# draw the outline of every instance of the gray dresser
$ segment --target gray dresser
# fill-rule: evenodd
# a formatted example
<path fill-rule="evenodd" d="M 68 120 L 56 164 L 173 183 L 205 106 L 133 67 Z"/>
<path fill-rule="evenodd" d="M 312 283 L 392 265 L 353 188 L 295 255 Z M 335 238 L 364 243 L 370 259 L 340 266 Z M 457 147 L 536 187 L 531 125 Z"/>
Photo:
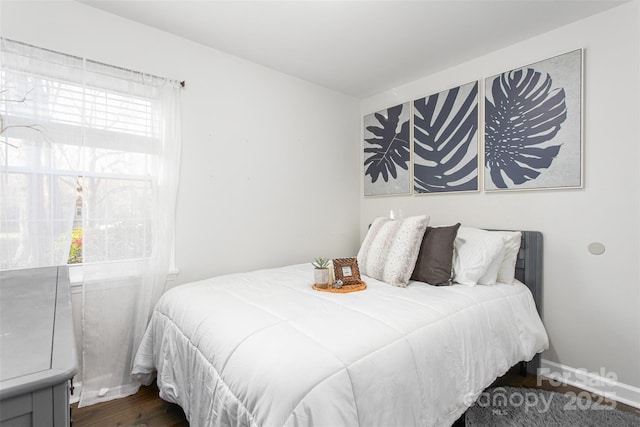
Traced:
<path fill-rule="evenodd" d="M 61 427 L 70 425 L 69 394 L 70 381 L 78 369 L 72 319 L 70 291 L 67 266 L 5 271 L 0 271 L 0 426 L 5 427 L 33 426 L 38 427 Z"/>

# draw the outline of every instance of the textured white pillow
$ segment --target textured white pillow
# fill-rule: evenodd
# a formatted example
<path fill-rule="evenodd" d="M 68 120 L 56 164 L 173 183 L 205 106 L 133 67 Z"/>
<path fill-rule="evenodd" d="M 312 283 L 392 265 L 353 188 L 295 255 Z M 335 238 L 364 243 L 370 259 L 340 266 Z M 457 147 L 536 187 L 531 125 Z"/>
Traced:
<path fill-rule="evenodd" d="M 497 231 L 493 233 L 498 233 L 502 236 L 505 243 L 505 252 L 503 260 L 497 276 L 497 282 L 511 284 L 515 278 L 515 268 L 519 251 L 521 244 L 522 233 L 518 231 L 514 232 Z"/>
<path fill-rule="evenodd" d="M 357 255 L 358 264 L 361 274 L 380 280 L 395 286 L 406 287 L 414 268 L 420 247 L 429 219 L 427 215 L 409 217 L 399 220 L 392 220 L 382 217 L 376 218 L 371 225 Z"/>
<path fill-rule="evenodd" d="M 478 280 L 477 284 L 482 285 L 495 285 L 498 281 L 498 275 L 504 258 L 505 248 L 503 243 L 498 255 L 491 261 L 485 273 Z"/>
<path fill-rule="evenodd" d="M 488 231 L 475 228 L 464 227 L 460 227 L 457 236 L 455 243 L 454 270 L 454 281 L 461 284 L 472 286 L 479 284 L 496 284 L 497 276 L 504 256 L 505 248 L 503 236 Z"/>

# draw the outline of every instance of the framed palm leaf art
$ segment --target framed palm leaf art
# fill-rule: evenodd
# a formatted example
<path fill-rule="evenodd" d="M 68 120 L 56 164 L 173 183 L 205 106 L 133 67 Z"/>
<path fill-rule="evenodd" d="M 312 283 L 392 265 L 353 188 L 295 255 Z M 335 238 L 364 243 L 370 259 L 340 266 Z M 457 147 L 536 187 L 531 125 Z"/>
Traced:
<path fill-rule="evenodd" d="M 409 166 L 410 160 L 410 103 L 406 102 L 372 114 L 366 115 L 363 120 L 364 134 L 364 196 L 372 196 L 411 194 Z"/>
<path fill-rule="evenodd" d="M 413 126 L 414 131 L 413 152 L 414 194 L 468 191 L 478 191 L 478 82 L 473 82 L 434 94 L 414 101 Z"/>
<path fill-rule="evenodd" d="M 580 49 L 485 79 L 484 176 L 485 191 L 500 190 L 552 189 L 559 188 L 582 188 L 583 145 L 582 140 L 582 73 L 583 53 Z"/>

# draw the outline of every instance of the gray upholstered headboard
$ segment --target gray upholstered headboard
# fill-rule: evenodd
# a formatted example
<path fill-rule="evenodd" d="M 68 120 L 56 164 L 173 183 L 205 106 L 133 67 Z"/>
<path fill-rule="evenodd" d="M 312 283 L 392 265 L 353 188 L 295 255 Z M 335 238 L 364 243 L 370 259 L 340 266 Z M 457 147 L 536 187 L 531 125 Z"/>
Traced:
<path fill-rule="evenodd" d="M 516 278 L 527 286 L 532 292 L 538 311 L 542 317 L 542 268 L 543 260 L 542 256 L 543 242 L 542 233 L 534 231 L 522 231 L 521 245 L 516 264 Z"/>
<path fill-rule="evenodd" d="M 516 278 L 527 286 L 532 292 L 536 306 L 538 312 L 542 319 L 542 294 L 543 240 L 542 233 L 534 231 L 522 231 L 521 245 L 516 264 Z M 524 366 L 521 365 L 521 374 L 525 371 L 530 374 L 535 375 L 540 367 L 540 354 L 536 354 L 533 359 Z"/>

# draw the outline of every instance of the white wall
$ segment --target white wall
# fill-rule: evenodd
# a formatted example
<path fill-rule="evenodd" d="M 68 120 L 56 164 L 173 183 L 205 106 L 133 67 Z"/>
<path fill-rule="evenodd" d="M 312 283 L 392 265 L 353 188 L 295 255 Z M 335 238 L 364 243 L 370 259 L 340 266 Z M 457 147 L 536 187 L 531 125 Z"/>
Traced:
<path fill-rule="evenodd" d="M 600 14 L 367 99 L 361 102 L 361 114 L 365 115 L 399 103 L 415 99 L 579 48 L 585 48 L 584 101 L 585 185 L 583 189 L 530 192 L 456 194 L 368 198 L 361 197 L 361 237 L 374 217 L 388 214 L 390 209 L 401 208 L 405 215 L 424 213 L 431 215 L 431 224 L 442 225 L 461 221 L 463 225 L 496 228 L 540 230 L 544 235 L 544 321 L 550 337 L 551 347 L 542 357 L 570 367 L 596 372 L 614 373 L 620 382 L 640 388 L 640 272 L 639 267 L 640 177 L 638 170 L 640 134 L 639 127 L 640 60 L 639 3 L 632 2 Z M 603 242 L 607 251 L 601 256 L 590 255 L 586 246 L 593 241 Z"/>

